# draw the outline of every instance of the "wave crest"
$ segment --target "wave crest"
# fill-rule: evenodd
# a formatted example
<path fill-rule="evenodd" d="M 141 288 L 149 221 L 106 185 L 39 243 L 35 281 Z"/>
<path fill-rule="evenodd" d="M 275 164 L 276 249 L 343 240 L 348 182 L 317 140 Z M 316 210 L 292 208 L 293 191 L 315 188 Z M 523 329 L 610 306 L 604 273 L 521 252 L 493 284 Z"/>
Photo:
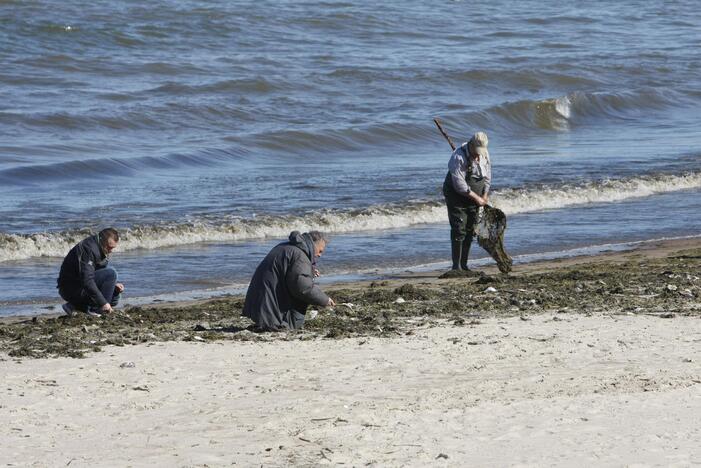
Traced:
<path fill-rule="evenodd" d="M 650 89 L 643 89 L 635 91 L 620 93 L 593 93 L 575 92 L 563 96 L 538 100 L 525 100 L 507 103 L 496 106 L 479 113 L 481 118 L 487 121 L 482 125 L 509 127 L 514 125 L 522 127 L 559 131 L 569 130 L 571 126 L 587 119 L 606 117 L 617 119 L 627 119 L 636 114 L 652 109 L 659 109 L 676 104 L 676 97 Z"/>
<path fill-rule="evenodd" d="M 119 250 L 152 249 L 210 242 L 232 242 L 268 238 L 284 238 L 293 230 L 321 230 L 332 234 L 408 227 L 413 225 L 445 222 L 445 208 L 442 200 L 426 200 L 395 204 L 380 205 L 356 210 L 333 210 L 302 216 L 262 216 L 246 219 L 232 218 L 215 221 L 196 221 L 188 223 L 135 226 L 123 230 Z M 588 204 L 617 202 L 661 193 L 701 188 L 701 171 L 677 175 L 666 174 L 574 184 L 566 184 L 538 187 L 536 191 L 531 187 L 510 188 L 495 192 L 491 198 L 492 203 L 509 215 Z M 76 243 L 89 234 L 87 228 L 67 231 L 26 234 L 0 233 L 0 262 L 41 257 L 62 257 Z"/>

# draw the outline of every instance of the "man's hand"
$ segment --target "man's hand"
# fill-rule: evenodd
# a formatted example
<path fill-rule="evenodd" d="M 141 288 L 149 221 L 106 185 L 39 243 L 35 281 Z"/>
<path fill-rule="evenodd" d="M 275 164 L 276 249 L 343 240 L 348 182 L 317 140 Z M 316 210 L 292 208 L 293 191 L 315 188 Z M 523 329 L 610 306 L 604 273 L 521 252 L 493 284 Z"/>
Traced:
<path fill-rule="evenodd" d="M 108 303 L 105 303 L 100 309 L 101 312 L 108 313 L 112 312 L 113 310 L 112 306 Z"/>
<path fill-rule="evenodd" d="M 312 272 L 314 277 L 316 278 L 320 276 L 320 272 L 316 267 L 312 267 Z"/>
<path fill-rule="evenodd" d="M 336 305 L 335 301 L 331 298 L 330 297 L 326 305 L 328 307 L 335 307 Z"/>
<path fill-rule="evenodd" d="M 116 283 L 115 287 L 115 291 L 117 294 L 121 294 L 124 290 L 125 289 L 123 284 L 121 283 Z"/>
<path fill-rule="evenodd" d="M 479 206 L 484 206 L 487 204 L 486 200 L 478 195 L 474 192 L 469 192 L 469 197 Z"/>

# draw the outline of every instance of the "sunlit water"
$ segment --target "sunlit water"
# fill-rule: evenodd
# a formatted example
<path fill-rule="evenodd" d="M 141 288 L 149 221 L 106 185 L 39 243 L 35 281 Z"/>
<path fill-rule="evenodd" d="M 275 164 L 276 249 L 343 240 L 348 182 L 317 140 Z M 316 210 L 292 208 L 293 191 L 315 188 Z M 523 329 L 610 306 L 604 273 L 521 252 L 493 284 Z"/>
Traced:
<path fill-rule="evenodd" d="M 513 256 L 541 255 L 651 239 L 701 235 L 701 134 L 697 109 L 701 99 L 701 16 L 694 2 L 618 2 L 612 5 L 564 6 L 559 2 L 490 2 L 489 7 L 460 3 L 385 2 L 380 7 L 364 2 L 151 2 L 147 6 L 109 2 L 4 2 L 0 6 L 0 250 L 0 314 L 34 311 L 58 303 L 55 282 L 62 255 L 87 233 L 114 224 L 124 235 L 113 261 L 127 287 L 126 300 L 146 302 L 154 298 L 185 297 L 243 290 L 259 259 L 293 229 L 330 231 L 333 240 L 320 264 L 326 281 L 428 266 L 442 267 L 449 257 L 448 228 L 440 190 L 450 149 L 431 123 L 438 116 L 458 143 L 479 129 L 489 134 L 494 176 L 492 201 L 508 214 L 507 248 Z M 474 257 L 485 256 L 475 245 Z"/>

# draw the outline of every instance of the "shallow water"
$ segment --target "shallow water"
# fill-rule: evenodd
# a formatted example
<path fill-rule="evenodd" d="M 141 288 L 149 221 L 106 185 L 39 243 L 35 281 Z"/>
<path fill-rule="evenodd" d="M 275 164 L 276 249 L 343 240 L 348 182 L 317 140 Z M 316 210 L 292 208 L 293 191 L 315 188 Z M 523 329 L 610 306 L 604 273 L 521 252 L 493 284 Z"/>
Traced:
<path fill-rule="evenodd" d="M 322 228 L 335 237 L 322 264 L 328 277 L 443 262 L 449 255 L 447 224 L 440 192 L 450 150 L 431 122 L 438 115 L 456 142 L 481 129 L 489 134 L 494 176 L 492 201 L 508 214 L 507 247 L 513 256 L 661 237 L 701 235 L 698 196 L 701 189 L 701 134 L 699 130 L 701 17 L 693 1 L 660 5 L 628 1 L 613 5 L 563 6 L 558 2 L 491 2 L 487 7 L 456 3 L 385 2 L 380 8 L 361 2 L 156 2 L 148 5 L 44 1 L 3 3 L 0 8 L 3 67 L 0 86 L 0 314 L 13 313 L 31 303 L 57 302 L 54 286 L 62 254 L 89 232 L 113 224 L 125 234 L 114 260 L 133 298 L 245 284 L 261 256 L 293 229 Z"/>

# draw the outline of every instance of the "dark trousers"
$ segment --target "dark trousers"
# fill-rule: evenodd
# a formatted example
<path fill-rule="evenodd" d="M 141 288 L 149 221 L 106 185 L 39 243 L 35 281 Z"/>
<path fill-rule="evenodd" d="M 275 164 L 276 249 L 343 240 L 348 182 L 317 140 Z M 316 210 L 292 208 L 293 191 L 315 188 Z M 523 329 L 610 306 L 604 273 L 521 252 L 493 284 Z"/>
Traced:
<path fill-rule="evenodd" d="M 115 289 L 118 278 L 116 270 L 111 267 L 106 267 L 95 271 L 95 281 L 98 288 L 107 302 L 114 308 L 119 302 L 119 294 L 116 294 Z M 77 291 L 67 291 L 59 288 L 59 293 L 63 299 L 70 303 L 79 310 L 86 310 L 99 308 L 99 305 L 93 302 L 89 297 L 86 290 L 82 289 Z"/>
<path fill-rule="evenodd" d="M 477 221 L 479 206 L 470 202 L 464 197 L 454 193 L 446 193 L 445 198 L 451 230 L 450 236 L 451 240 L 452 269 L 456 269 L 468 270 L 467 264 L 469 255 L 470 247 L 474 237 L 475 226 Z"/>

